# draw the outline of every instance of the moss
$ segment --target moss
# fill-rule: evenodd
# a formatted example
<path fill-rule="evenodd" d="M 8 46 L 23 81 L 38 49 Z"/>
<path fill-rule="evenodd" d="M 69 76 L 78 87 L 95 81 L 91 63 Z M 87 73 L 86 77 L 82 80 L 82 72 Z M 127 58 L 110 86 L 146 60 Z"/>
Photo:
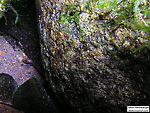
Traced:
<path fill-rule="evenodd" d="M 18 14 L 16 10 L 15 10 L 13 6 L 12 8 L 12 5 L 10 3 L 11 0 L 0 0 L 0 18 L 4 17 L 6 21 L 7 24 L 7 18 L 5 17 L 5 13 L 9 11 L 10 10 L 12 10 L 16 15 L 15 24 L 17 24 L 18 20 Z"/>
<path fill-rule="evenodd" d="M 69 35 L 69 27 L 71 23 L 71 21 L 75 23 L 75 24 L 79 26 L 80 36 L 80 41 L 82 41 L 83 32 L 80 26 L 79 19 L 78 20 L 79 16 L 82 12 L 88 13 L 92 17 L 93 13 L 98 14 L 100 18 L 99 19 L 107 20 L 107 24 L 106 21 L 103 21 L 104 26 L 105 25 L 104 29 L 107 29 L 110 35 L 111 38 L 113 35 L 120 26 L 124 29 L 122 35 L 123 36 L 120 36 L 120 43 L 119 47 L 117 42 L 116 36 L 112 38 L 111 39 L 112 44 L 116 46 L 120 49 L 124 51 L 127 49 L 129 53 L 133 54 L 142 51 L 143 48 L 150 48 L 150 39 L 149 41 L 150 35 L 150 28 L 149 24 L 150 12 L 149 8 L 150 5 L 148 1 L 130 0 L 119 0 L 121 1 L 116 0 L 104 2 L 103 0 L 99 0 L 95 2 L 95 0 L 89 0 L 89 1 L 85 3 L 81 7 L 81 5 L 78 0 L 77 3 L 72 4 L 74 3 L 62 4 L 66 6 L 67 10 L 68 11 L 63 13 L 59 16 L 60 24 L 66 23 L 67 34 L 68 33 Z M 111 29 L 107 28 L 110 24 L 112 27 Z M 125 43 L 129 43 L 128 45 Z M 131 38 L 130 39 L 130 40 L 127 39 Z"/>

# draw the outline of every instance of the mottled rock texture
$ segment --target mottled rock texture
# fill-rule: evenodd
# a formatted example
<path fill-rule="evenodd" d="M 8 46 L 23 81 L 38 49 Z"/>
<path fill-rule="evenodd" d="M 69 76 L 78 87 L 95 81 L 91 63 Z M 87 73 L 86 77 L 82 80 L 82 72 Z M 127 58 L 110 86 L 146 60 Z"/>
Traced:
<path fill-rule="evenodd" d="M 76 11 L 80 12 L 77 17 L 79 24 L 78 24 L 73 21 L 69 21 L 69 33 L 67 27 L 67 20 L 60 24 L 60 14 L 67 14 L 71 18 L 74 9 L 68 9 L 68 4 L 71 3 L 78 7 L 77 3 L 78 4 L 83 5 L 87 2 L 85 0 L 78 2 L 73 1 L 75 0 L 39 0 L 41 11 L 39 17 L 40 28 L 41 38 L 41 48 L 43 63 L 46 73 L 45 77 L 47 81 L 49 86 L 48 86 L 52 93 L 54 94 L 55 100 L 65 110 L 72 113 L 98 113 L 102 112 L 109 113 L 115 113 L 126 112 L 126 105 L 141 105 L 144 98 L 147 98 L 142 91 L 142 78 L 144 73 L 143 69 L 138 66 L 134 62 L 134 60 L 129 60 L 126 56 L 124 59 L 118 58 L 121 56 L 113 56 L 108 52 L 107 48 L 114 48 L 113 45 L 109 45 L 110 36 L 107 30 L 102 30 L 103 26 L 102 21 L 98 14 L 92 13 L 81 12 L 77 7 Z M 127 68 L 118 68 L 122 66 L 123 67 L 129 66 Z M 81 34 L 80 30 L 82 30 L 82 39 Z"/>

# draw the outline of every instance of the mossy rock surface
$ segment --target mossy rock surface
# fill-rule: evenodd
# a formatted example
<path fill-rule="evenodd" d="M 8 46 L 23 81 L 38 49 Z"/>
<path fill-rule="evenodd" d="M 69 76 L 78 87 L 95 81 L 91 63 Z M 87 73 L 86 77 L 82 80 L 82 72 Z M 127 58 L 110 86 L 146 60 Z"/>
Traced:
<path fill-rule="evenodd" d="M 119 48 L 109 44 L 110 40 L 110 33 L 106 30 L 102 24 L 102 19 L 99 14 L 93 13 L 80 12 L 80 9 L 76 8 L 76 11 L 81 13 L 77 15 L 79 25 L 74 21 L 69 21 L 69 27 L 66 26 L 68 25 L 67 20 L 60 24 L 60 16 L 65 13 L 71 19 L 73 15 L 74 9 L 68 9 L 68 4 L 73 4 L 76 6 L 81 6 L 87 3 L 84 1 L 75 2 L 74 0 L 66 1 L 44 0 L 40 0 L 39 4 L 41 11 L 39 17 L 39 25 L 41 37 L 41 50 L 43 62 L 44 67 L 46 71 L 46 75 L 45 77 L 48 83 L 49 88 L 55 97 L 55 101 L 57 101 L 62 108 L 69 112 L 80 113 L 98 113 L 102 112 L 115 113 L 126 112 L 126 106 L 133 105 L 142 105 L 142 103 L 147 97 L 142 90 L 143 84 L 142 78 L 143 79 L 144 72 L 149 70 L 145 65 L 140 62 L 140 64 L 135 63 L 134 57 L 126 55 L 114 55 L 110 54 L 108 49 L 113 49 L 117 52 Z M 120 44 L 119 39 L 120 33 L 123 28 L 122 27 L 115 30 L 114 32 L 118 38 L 118 45 Z M 107 27 L 112 28 L 112 25 Z M 81 36 L 81 29 L 82 31 L 82 39 Z M 110 22 L 110 20 L 106 20 L 107 22 Z"/>

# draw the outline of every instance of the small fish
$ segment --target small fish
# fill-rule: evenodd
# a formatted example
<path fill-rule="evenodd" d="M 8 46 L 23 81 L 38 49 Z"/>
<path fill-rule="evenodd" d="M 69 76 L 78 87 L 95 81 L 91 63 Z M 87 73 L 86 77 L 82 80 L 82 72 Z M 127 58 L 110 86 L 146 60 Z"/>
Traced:
<path fill-rule="evenodd" d="M 31 64 L 32 66 L 33 62 L 31 59 L 25 58 L 21 60 L 23 61 L 22 62 L 26 64 Z"/>

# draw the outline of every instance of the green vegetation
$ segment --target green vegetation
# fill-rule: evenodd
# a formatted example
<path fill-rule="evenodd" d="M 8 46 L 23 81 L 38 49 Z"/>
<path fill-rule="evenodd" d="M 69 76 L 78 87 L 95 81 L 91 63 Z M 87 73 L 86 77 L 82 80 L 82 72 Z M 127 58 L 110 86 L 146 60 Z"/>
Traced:
<path fill-rule="evenodd" d="M 60 20 L 60 24 L 62 24 L 66 21 L 66 25 L 67 33 L 69 33 L 69 28 L 70 22 L 74 22 L 76 25 L 80 26 L 78 16 L 83 12 L 91 14 L 94 13 L 99 14 L 100 18 L 101 16 L 102 18 L 103 24 L 106 26 L 102 29 L 106 29 L 109 31 L 110 35 L 112 41 L 110 42 L 114 45 L 119 46 L 115 44 L 116 40 L 112 35 L 119 27 L 125 30 L 122 32 L 124 32 L 122 38 L 121 36 L 121 41 L 122 43 L 119 48 L 126 49 L 130 50 L 129 51 L 129 52 L 134 53 L 140 52 L 143 48 L 150 48 L 150 1 L 148 0 L 101 0 L 90 0 L 83 6 L 82 7 L 80 3 L 76 5 L 71 4 L 67 4 L 66 7 L 67 7 L 67 11 L 60 15 L 59 20 Z M 125 46 L 126 41 L 127 42 L 127 38 L 130 38 L 130 41 L 128 41 L 131 44 L 127 46 Z M 108 26 L 112 26 L 113 29 L 108 29 L 107 25 Z M 113 12 L 114 15 L 111 17 L 110 18 L 110 14 Z M 106 20 L 110 22 L 105 23 L 105 21 L 103 21 L 104 18 Z M 82 31 L 80 27 L 80 34 L 82 34 Z M 128 34 L 132 34 L 133 35 L 128 35 Z M 97 3 L 96 5 L 93 3 Z"/>
<path fill-rule="evenodd" d="M 125 1 L 127 0 L 123 0 L 117 3 L 115 0 L 113 4 L 111 4 L 111 11 L 115 12 L 117 14 L 117 18 L 112 18 L 114 27 L 122 25 L 122 29 L 123 28 L 128 30 L 124 30 L 124 37 L 122 37 L 122 42 L 124 42 L 120 45 L 122 46 L 121 48 L 129 49 L 131 51 L 129 52 L 135 53 L 146 47 L 149 48 L 150 48 L 150 25 L 149 27 L 150 19 L 150 4 L 148 1 L 144 0 L 131 0 Z M 132 40 L 130 40 L 130 44 L 128 47 L 124 47 L 124 43 L 127 39 L 126 40 L 127 31 L 131 33 L 131 29 L 133 31 L 134 37 L 129 37 L 130 39 L 132 38 Z M 114 30 L 110 30 L 110 35 L 111 33 Z M 114 38 L 112 42 L 116 41 L 115 40 Z M 142 44 L 137 44 L 137 43 L 141 43 Z"/>
<path fill-rule="evenodd" d="M 10 10 L 11 10 L 16 14 L 15 25 L 18 21 L 18 14 L 14 8 L 10 5 L 10 1 L 12 0 L 0 0 L 0 18 L 4 17 L 6 21 L 7 24 L 7 18 L 5 17 L 5 13 L 9 11 Z"/>
<path fill-rule="evenodd" d="M 62 24 L 65 22 L 66 22 L 66 25 L 67 33 L 69 33 L 69 24 L 70 22 L 74 22 L 76 26 L 79 26 L 80 36 L 80 40 L 81 42 L 83 35 L 82 37 L 82 33 L 81 28 L 79 23 L 79 19 L 77 18 L 81 12 L 79 11 L 77 11 L 77 6 L 74 6 L 73 4 L 69 4 L 67 5 L 68 11 L 69 12 L 61 14 L 59 17 L 59 23 Z"/>

